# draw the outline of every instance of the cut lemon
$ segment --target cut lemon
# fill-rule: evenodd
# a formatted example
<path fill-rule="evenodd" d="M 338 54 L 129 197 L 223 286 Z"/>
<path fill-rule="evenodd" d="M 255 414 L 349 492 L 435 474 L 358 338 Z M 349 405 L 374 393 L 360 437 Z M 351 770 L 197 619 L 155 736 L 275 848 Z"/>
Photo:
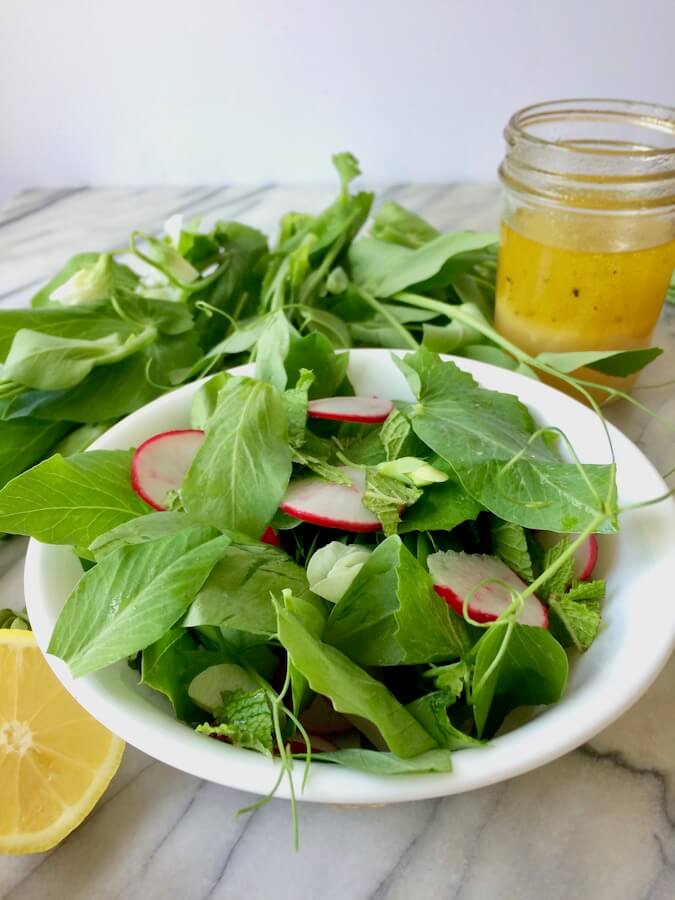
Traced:
<path fill-rule="evenodd" d="M 45 851 L 56 845 L 82 822 L 105 790 L 120 764 L 125 744 L 84 711 L 62 686 L 47 664 L 31 631 L 2 629 L 0 633 L 0 854 L 19 854 Z"/>

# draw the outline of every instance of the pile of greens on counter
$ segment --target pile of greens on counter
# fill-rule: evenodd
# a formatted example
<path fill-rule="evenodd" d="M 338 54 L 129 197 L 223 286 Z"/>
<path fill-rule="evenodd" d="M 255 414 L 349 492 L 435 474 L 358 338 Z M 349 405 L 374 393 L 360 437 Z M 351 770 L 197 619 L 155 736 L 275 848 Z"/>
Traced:
<path fill-rule="evenodd" d="M 292 342 L 301 337 L 319 347 L 377 346 L 415 349 L 421 345 L 437 352 L 459 354 L 514 369 L 534 377 L 536 372 L 557 373 L 583 390 L 583 383 L 568 374 L 583 364 L 611 374 L 630 374 L 654 358 L 660 350 L 543 354 L 533 359 L 497 335 L 490 323 L 495 297 L 496 235 L 464 232 L 442 234 L 417 216 L 391 201 L 380 206 L 371 222 L 368 235 L 359 237 L 371 212 L 374 194 L 349 190 L 360 169 L 351 153 L 340 153 L 333 158 L 342 184 L 337 200 L 317 216 L 291 211 L 282 218 L 274 245 L 258 230 L 236 222 L 218 222 L 209 233 L 201 233 L 195 223 L 184 227 L 178 216 L 168 221 L 164 237 L 133 233 L 128 252 L 116 254 L 88 252 L 74 256 L 32 300 L 32 309 L 0 309 L 0 486 L 54 452 L 66 456 L 83 450 L 115 421 L 181 383 L 250 359 L 260 359 L 272 375 Z"/>

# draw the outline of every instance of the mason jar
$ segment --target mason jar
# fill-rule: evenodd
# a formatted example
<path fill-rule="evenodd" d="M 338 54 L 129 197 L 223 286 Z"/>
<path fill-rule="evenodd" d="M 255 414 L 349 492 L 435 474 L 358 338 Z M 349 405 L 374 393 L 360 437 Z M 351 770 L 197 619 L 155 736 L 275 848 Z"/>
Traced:
<path fill-rule="evenodd" d="M 566 100 L 537 104 L 514 113 L 505 130 L 506 154 L 499 171 L 504 193 L 496 298 L 495 323 L 501 334 L 528 352 L 625 349 L 648 347 L 675 267 L 675 109 L 652 104 L 617 100 Z M 623 386 L 624 381 L 584 370 L 592 381 Z"/>

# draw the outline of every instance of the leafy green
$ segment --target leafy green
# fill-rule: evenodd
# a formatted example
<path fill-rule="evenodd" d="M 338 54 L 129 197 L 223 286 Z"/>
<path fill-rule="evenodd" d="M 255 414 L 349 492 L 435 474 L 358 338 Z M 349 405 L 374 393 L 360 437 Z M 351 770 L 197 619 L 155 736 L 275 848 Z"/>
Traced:
<path fill-rule="evenodd" d="M 389 297 L 435 278 L 440 283 L 449 283 L 453 275 L 471 266 L 462 260 L 462 255 L 488 247 L 498 240 L 495 235 L 472 232 L 456 232 L 448 234 L 442 234 L 414 250 L 371 238 L 364 238 L 352 246 L 349 255 L 353 283 L 358 287 L 378 297 Z"/>
<path fill-rule="evenodd" d="M 550 598 L 550 628 L 553 635 L 564 646 L 574 646 L 581 651 L 587 650 L 598 635 L 601 622 L 601 607 L 605 594 L 605 582 L 601 580 L 582 582 L 575 585 L 565 594 Z"/>
<path fill-rule="evenodd" d="M 642 369 L 663 353 L 662 349 L 654 347 L 650 348 L 627 350 L 610 350 L 604 351 L 598 350 L 554 353 L 550 352 L 544 352 L 537 355 L 537 360 L 550 366 L 563 373 L 570 373 L 584 366 L 608 375 L 623 377 L 631 375 Z"/>
<path fill-rule="evenodd" d="M 437 230 L 420 217 L 393 201 L 387 201 L 380 206 L 373 220 L 371 231 L 373 237 L 383 241 L 388 241 L 412 249 L 422 246 L 440 235 Z"/>
<path fill-rule="evenodd" d="M 437 691 L 442 691 L 449 696 L 451 701 L 457 700 L 464 690 L 466 684 L 470 682 L 471 670 L 465 659 L 456 662 L 442 666 L 431 666 L 428 670 L 423 673 L 424 677 L 432 678 Z"/>
<path fill-rule="evenodd" d="M 21 612 L 8 608 L 0 609 L 0 629 L 17 630 L 32 630 L 25 610 Z"/>
<path fill-rule="evenodd" d="M 80 307 L 68 308 L 61 307 L 38 309 L 0 309 L 0 360 L 5 360 L 17 333 L 22 330 L 27 330 L 66 339 L 79 339 L 96 340 L 116 333 L 123 341 L 136 330 L 115 315 L 113 311 L 108 305 L 104 304 L 93 308 Z"/>
<path fill-rule="evenodd" d="M 219 662 L 195 673 L 188 686 L 188 696 L 201 709 L 215 715 L 222 706 L 224 693 L 239 690 L 249 691 L 257 689 L 258 685 L 252 675 L 238 664 L 231 662 Z M 198 718 L 204 718 L 202 713 Z"/>
<path fill-rule="evenodd" d="M 349 353 L 336 354 L 328 340 L 321 334 L 313 332 L 302 337 L 296 337 L 291 339 L 285 365 L 289 384 L 295 384 L 300 376 L 303 369 L 310 370 L 314 375 L 314 381 L 308 391 L 309 400 L 333 396 L 339 393 L 345 379 L 349 360 Z"/>
<path fill-rule="evenodd" d="M 27 468 L 35 464 L 52 449 L 59 440 L 69 431 L 71 426 L 66 422 L 45 422 L 29 418 L 25 418 L 17 421 L 0 421 L 0 488 Z"/>
<path fill-rule="evenodd" d="M 260 380 L 268 382 L 279 391 L 286 389 L 287 375 L 284 365 L 284 361 L 287 355 L 290 342 L 290 334 L 288 321 L 282 311 L 277 311 L 269 316 L 266 324 L 257 341 L 255 377 Z"/>
<path fill-rule="evenodd" d="M 582 468 L 560 461 L 543 437 L 535 435 L 535 427 L 528 410 L 516 397 L 484 389 L 451 362 L 443 362 L 425 348 L 399 362 L 419 398 L 409 411 L 413 428 L 420 439 L 449 464 L 468 493 L 500 518 L 526 527 L 563 532 L 581 530 L 597 517 L 604 499 L 615 496 L 614 465 L 586 465 Z M 614 523 L 605 521 L 602 530 L 612 529 Z"/>
<path fill-rule="evenodd" d="M 184 512 L 153 512 L 128 520 L 98 536 L 89 546 L 96 560 L 99 561 L 122 547 L 134 544 L 140 544 L 179 532 L 194 524 Z"/>
<path fill-rule="evenodd" d="M 531 583 L 534 579 L 534 575 L 525 530 L 520 526 L 510 522 L 494 519 L 492 522 L 491 531 L 493 546 L 493 554 L 502 560 L 508 567 L 525 581 Z"/>
<path fill-rule="evenodd" d="M 564 594 L 572 582 L 574 574 L 574 556 L 570 555 L 564 563 L 547 579 L 541 584 L 538 590 L 538 596 L 544 600 Z M 542 572 L 547 570 L 559 559 L 568 548 L 570 544 L 569 538 L 564 537 L 545 551 L 542 566 Z"/>
<path fill-rule="evenodd" d="M 280 597 L 284 589 L 290 589 L 301 598 L 310 599 L 321 608 L 324 602 L 310 595 L 305 570 L 290 559 L 284 552 L 266 544 L 252 543 L 234 543 L 229 546 L 197 594 L 183 622 L 184 626 L 218 625 L 267 636 L 276 633 L 276 616 L 271 596 Z"/>
<path fill-rule="evenodd" d="M 447 606 L 434 591 L 429 575 L 406 548 L 398 536 L 393 535 L 377 546 L 343 596 L 332 609 L 324 634 L 325 640 L 362 665 L 379 665 L 388 666 L 429 662 L 460 656 L 468 648 L 464 622 L 452 615 Z"/>
<path fill-rule="evenodd" d="M 510 623 L 496 625 L 489 628 L 474 648 L 475 660 L 471 697 L 478 736 L 482 737 L 485 732 L 494 733 L 509 712 L 521 706 L 530 706 L 557 702 L 562 695 L 567 681 L 568 661 L 564 649 L 546 629 Z"/>
<path fill-rule="evenodd" d="M 399 523 L 402 508 L 411 506 L 417 502 L 422 495 L 422 490 L 414 486 L 405 484 L 397 479 L 381 473 L 376 468 L 368 467 L 366 471 L 366 486 L 362 502 L 364 506 L 376 515 L 382 525 L 385 535 L 391 535 L 396 533 Z"/>
<path fill-rule="evenodd" d="M 403 759 L 394 754 L 383 751 L 376 751 L 358 748 L 350 748 L 340 750 L 321 753 L 312 758 L 322 763 L 335 763 L 366 774 L 391 776 L 440 772 L 448 772 L 452 771 L 451 756 L 450 751 L 439 749 L 429 750 L 411 758 Z"/>
<path fill-rule="evenodd" d="M 460 750 L 466 748 L 480 746 L 482 742 L 466 734 L 452 724 L 447 713 L 448 708 L 456 700 L 451 692 L 440 690 L 421 697 L 406 706 L 408 710 L 437 742 L 439 746 L 452 750 Z"/>
<path fill-rule="evenodd" d="M 261 535 L 271 520 L 285 492 L 291 474 L 291 451 L 288 444 L 287 423 L 280 394 L 270 385 L 247 378 L 231 378 L 220 389 L 216 410 L 208 422 L 205 440 L 195 457 L 183 483 L 181 494 L 185 510 L 197 520 L 224 530 L 236 530 L 256 537 Z"/>
<path fill-rule="evenodd" d="M 70 432 L 55 445 L 52 450 L 53 453 L 58 453 L 65 457 L 72 456 L 83 452 L 100 437 L 106 432 L 112 423 L 101 423 L 81 425 Z M 20 420 L 11 424 L 20 424 L 20 422 L 25 420 Z M 41 423 L 46 426 L 49 423 Z"/>
<path fill-rule="evenodd" d="M 387 460 L 395 460 L 402 454 L 404 445 L 410 434 L 412 427 L 409 420 L 399 410 L 394 409 L 387 418 L 380 431 L 380 439 L 386 453 Z"/>
<path fill-rule="evenodd" d="M 433 531 L 437 530 L 450 531 L 462 522 L 474 520 L 482 509 L 481 505 L 471 497 L 454 478 L 443 483 L 435 484 L 425 488 L 420 499 L 410 508 L 406 510 L 398 529 L 400 533 L 415 531 Z"/>
<path fill-rule="evenodd" d="M 47 390 L 62 390 L 74 387 L 82 382 L 94 367 L 118 362 L 142 349 L 154 340 L 156 334 L 155 329 L 151 327 L 122 341 L 116 333 L 93 340 L 60 337 L 22 328 L 16 333 L 3 367 L 3 377 L 31 388 Z"/>
<path fill-rule="evenodd" d="M 409 758 L 437 748 L 435 741 L 382 684 L 346 656 L 311 633 L 298 616 L 288 609 L 279 606 L 277 610 L 279 640 L 287 651 L 292 663 L 307 680 L 312 690 L 327 697 L 338 712 L 362 717 L 372 723 L 379 731 L 390 750 L 401 758 Z"/>
<path fill-rule="evenodd" d="M 188 630 L 177 627 L 170 629 L 158 640 L 148 646 L 142 653 L 141 672 L 141 682 L 149 687 L 162 693 L 170 700 L 177 718 L 183 721 L 196 724 L 203 719 L 203 712 L 192 700 L 188 694 L 188 686 L 199 673 L 222 662 L 224 658 L 222 652 L 207 649 L 198 643 Z"/>
<path fill-rule="evenodd" d="M 148 507 L 133 491 L 130 484 L 130 466 L 132 451 L 101 451 L 81 453 L 66 459 L 59 455 L 55 455 L 10 481 L 0 492 L 0 531 L 31 536 L 45 543 L 66 544 L 86 548 L 100 535 L 128 520 L 146 514 Z"/>
<path fill-rule="evenodd" d="M 181 532 L 143 544 L 124 547 L 111 554 L 83 575 L 66 602 L 53 631 L 48 650 L 68 663 L 74 677 L 92 672 L 145 648 L 161 638 L 178 621 L 231 541 L 227 536 L 214 537 L 212 528 L 194 527 Z"/>
<path fill-rule="evenodd" d="M 252 749 L 271 757 L 273 747 L 272 732 L 273 723 L 270 703 L 265 690 L 261 688 L 254 691 L 237 690 L 226 693 L 223 705 L 217 717 L 221 720 L 217 725 L 201 724 L 196 729 L 198 733 L 225 737 L 236 746 Z"/>

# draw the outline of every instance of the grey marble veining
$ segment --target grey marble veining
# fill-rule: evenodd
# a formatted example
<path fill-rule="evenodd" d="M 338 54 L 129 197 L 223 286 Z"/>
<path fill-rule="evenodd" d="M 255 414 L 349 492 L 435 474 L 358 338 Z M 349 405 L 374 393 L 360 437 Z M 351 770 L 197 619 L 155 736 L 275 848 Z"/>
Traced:
<path fill-rule="evenodd" d="M 19 900 L 167 900 L 249 900 L 272 897 L 282 900 L 407 900 L 661 900 L 675 899 L 675 718 L 673 701 L 674 659 L 643 699 L 626 715 L 584 747 L 547 766 L 509 782 L 451 798 L 384 807 L 354 809 L 306 804 L 300 807 L 301 852 L 292 853 L 288 803 L 277 800 L 250 816 L 235 818 L 236 810 L 250 801 L 249 795 L 206 783 L 168 767 L 128 747 L 120 771 L 90 818 L 56 850 L 44 855 L 0 859 L 0 898 Z M 6 306 L 20 306 L 74 252 L 122 247 L 133 227 L 156 232 L 171 212 L 202 216 L 207 225 L 217 218 L 238 218 L 271 232 L 281 214 L 291 208 L 317 210 L 334 196 L 333 188 L 262 187 L 119 190 L 29 191 L 0 208 L 0 298 Z M 428 217 L 437 227 L 495 228 L 498 212 L 498 189 L 479 185 L 434 186 L 395 185 L 380 191 Z M 612 407 L 610 417 L 640 445 L 661 471 L 669 471 L 675 460 L 675 437 L 626 405 Z M 0 605 L 20 606 L 24 541 L 0 544 Z M 656 340 L 666 351 L 642 379 L 652 385 L 675 378 L 675 314 L 665 313 Z M 637 395 L 675 422 L 675 391 L 669 386 Z"/>

